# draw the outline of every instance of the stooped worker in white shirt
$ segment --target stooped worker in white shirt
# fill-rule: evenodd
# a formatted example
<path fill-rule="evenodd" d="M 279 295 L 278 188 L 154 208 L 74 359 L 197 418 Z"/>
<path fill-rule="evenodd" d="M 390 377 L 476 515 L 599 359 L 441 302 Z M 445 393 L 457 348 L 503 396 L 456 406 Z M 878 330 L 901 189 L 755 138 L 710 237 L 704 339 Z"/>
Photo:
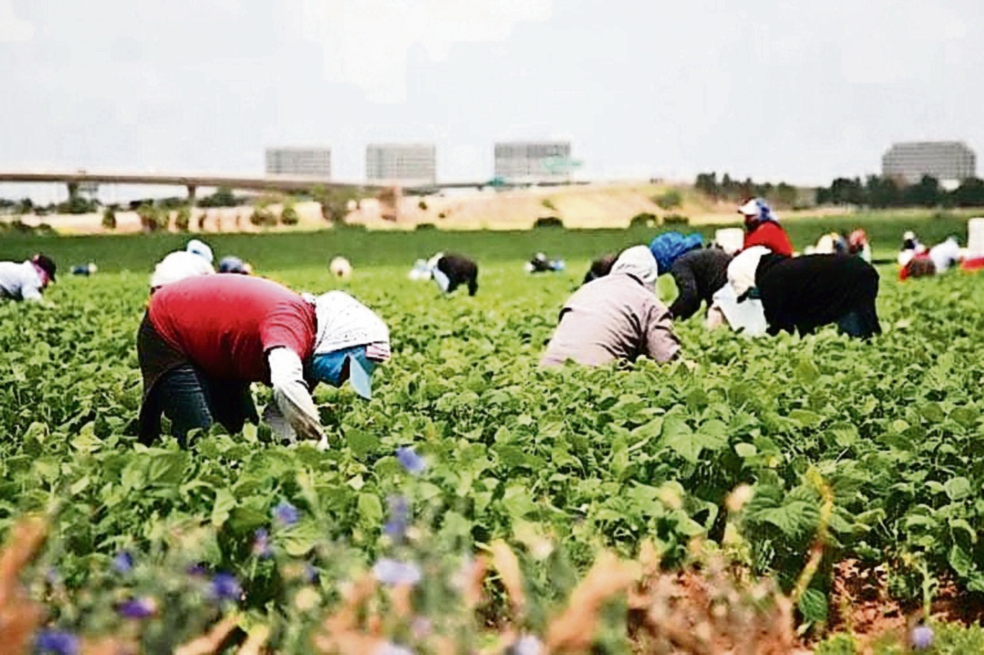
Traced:
<path fill-rule="evenodd" d="M 183 251 L 176 251 L 169 254 L 155 267 L 150 283 L 152 293 L 163 286 L 191 277 L 214 274 L 213 262 L 214 258 L 211 248 L 203 242 L 197 239 L 192 239 Z"/>
<path fill-rule="evenodd" d="M 0 262 L 0 298 L 16 300 L 42 301 L 42 292 L 47 288 L 48 284 L 55 281 L 56 265 L 52 259 L 42 254 L 37 254 L 29 260 L 20 263 L 14 262 Z"/>

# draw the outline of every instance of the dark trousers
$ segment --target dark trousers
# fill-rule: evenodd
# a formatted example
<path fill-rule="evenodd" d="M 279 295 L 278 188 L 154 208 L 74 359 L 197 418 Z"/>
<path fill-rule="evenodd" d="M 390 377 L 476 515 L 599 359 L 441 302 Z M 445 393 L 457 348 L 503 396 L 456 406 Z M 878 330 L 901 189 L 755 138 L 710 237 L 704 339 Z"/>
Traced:
<path fill-rule="evenodd" d="M 172 423 L 172 433 L 183 447 L 187 446 L 187 436 L 190 431 L 196 429 L 208 430 L 216 421 L 232 433 L 240 432 L 247 420 L 254 424 L 258 423 L 258 415 L 250 393 L 250 384 L 211 380 L 192 364 L 186 363 L 167 371 L 157 382 L 145 400 L 145 406 L 142 412 L 144 420 L 140 441 L 149 446 L 161 433 L 160 417 L 162 412 Z"/>

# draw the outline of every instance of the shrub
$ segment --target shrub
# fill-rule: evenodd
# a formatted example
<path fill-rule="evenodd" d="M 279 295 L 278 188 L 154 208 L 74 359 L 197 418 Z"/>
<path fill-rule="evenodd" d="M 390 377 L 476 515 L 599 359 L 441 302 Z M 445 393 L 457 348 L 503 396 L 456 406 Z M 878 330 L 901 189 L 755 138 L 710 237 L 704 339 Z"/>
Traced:
<path fill-rule="evenodd" d="M 229 207 L 234 207 L 242 204 L 241 200 L 234 195 L 231 189 L 224 187 L 220 187 L 214 193 L 199 200 L 198 205 L 206 208 Z"/>
<path fill-rule="evenodd" d="M 160 219 L 159 212 L 152 204 L 144 203 L 137 209 L 137 213 L 140 219 L 141 227 L 144 232 L 154 232 L 162 227 L 162 223 Z"/>
<path fill-rule="evenodd" d="M 103 228 L 109 230 L 115 230 L 117 226 L 116 212 L 113 207 L 107 207 L 104 209 L 101 223 Z"/>
<path fill-rule="evenodd" d="M 541 201 L 541 204 L 543 207 L 552 211 L 557 211 L 556 207 L 549 198 L 546 198 Z"/>
<path fill-rule="evenodd" d="M 436 230 L 437 226 L 433 223 L 420 223 L 415 226 L 415 231 L 419 231 Z"/>
<path fill-rule="evenodd" d="M 182 206 L 177 211 L 175 219 L 175 228 L 179 231 L 186 232 L 190 229 L 191 211 L 188 206 Z"/>
<path fill-rule="evenodd" d="M 677 189 L 671 189 L 652 199 L 656 205 L 665 210 L 670 210 L 680 207 L 682 203 L 682 194 Z"/>
<path fill-rule="evenodd" d="M 427 203 L 423 200 L 420 200 L 418 204 L 418 208 L 422 211 L 427 211 L 428 207 Z"/>
<path fill-rule="evenodd" d="M 299 224 L 299 216 L 292 202 L 286 202 L 285 203 L 281 212 L 280 219 L 281 224 L 288 226 L 293 226 Z"/>
<path fill-rule="evenodd" d="M 663 217 L 663 225 L 689 225 L 689 218 L 686 216 L 678 214 L 670 214 Z"/>
<path fill-rule="evenodd" d="M 278 222 L 277 217 L 268 209 L 261 207 L 255 207 L 250 217 L 250 223 L 255 226 L 262 227 L 269 227 L 276 226 Z"/>
<path fill-rule="evenodd" d="M 208 215 L 207 211 L 203 211 L 201 215 L 197 218 L 197 227 L 199 231 L 203 231 L 206 220 Z M 239 217 L 237 213 L 237 226 L 239 223 Z"/>
<path fill-rule="evenodd" d="M 333 224 L 342 222 L 349 213 L 349 203 L 353 201 L 358 203 L 360 196 L 358 191 L 350 187 L 336 187 L 326 188 L 319 186 L 312 189 L 312 196 L 321 206 L 322 215 L 325 221 Z"/>
<path fill-rule="evenodd" d="M 535 229 L 540 228 L 563 228 L 564 226 L 562 220 L 558 217 L 553 216 L 549 217 L 541 217 L 536 220 L 533 226 Z"/>
<path fill-rule="evenodd" d="M 630 222 L 630 228 L 647 227 L 654 227 L 658 224 L 658 220 L 657 216 L 651 213 L 640 213 L 633 217 Z"/>

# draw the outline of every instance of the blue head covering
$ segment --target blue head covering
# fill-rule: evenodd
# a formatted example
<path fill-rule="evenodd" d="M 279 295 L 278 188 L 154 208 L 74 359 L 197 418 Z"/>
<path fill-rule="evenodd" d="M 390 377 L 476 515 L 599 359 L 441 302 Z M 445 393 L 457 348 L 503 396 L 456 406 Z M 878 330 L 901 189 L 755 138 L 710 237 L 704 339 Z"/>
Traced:
<path fill-rule="evenodd" d="M 657 236 L 651 241 L 649 248 L 657 262 L 659 274 L 668 273 L 673 264 L 679 257 L 693 249 L 701 247 L 703 243 L 703 237 L 697 233 L 685 236 L 678 232 L 668 232 Z"/>

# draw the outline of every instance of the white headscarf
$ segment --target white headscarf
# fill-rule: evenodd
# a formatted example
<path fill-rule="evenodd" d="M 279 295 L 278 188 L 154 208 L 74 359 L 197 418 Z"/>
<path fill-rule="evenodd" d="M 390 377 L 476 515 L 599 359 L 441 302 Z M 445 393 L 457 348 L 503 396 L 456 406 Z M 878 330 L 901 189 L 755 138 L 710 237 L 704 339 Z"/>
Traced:
<path fill-rule="evenodd" d="M 614 275 L 620 273 L 633 275 L 642 281 L 647 288 L 654 290 L 658 275 L 658 265 L 648 246 L 641 245 L 629 248 L 622 252 L 612 267 L 609 275 Z"/>
<path fill-rule="evenodd" d="M 727 269 L 728 280 L 738 298 L 742 298 L 743 295 L 756 286 L 756 274 L 759 263 L 763 256 L 770 253 L 770 249 L 764 246 L 754 246 L 743 251 L 732 260 Z"/>
<path fill-rule="evenodd" d="M 380 353 L 385 352 L 385 357 L 380 354 L 377 359 L 389 358 L 389 330 L 381 318 L 371 310 L 353 297 L 341 291 L 332 291 L 314 298 L 317 333 L 313 354 L 324 354 L 356 346 L 374 344 L 379 346 L 373 350 Z"/>
<path fill-rule="evenodd" d="M 200 256 L 207 260 L 209 264 L 212 264 L 214 260 L 213 252 L 209 246 L 200 240 L 196 239 L 191 239 L 186 246 L 186 251 Z"/>

